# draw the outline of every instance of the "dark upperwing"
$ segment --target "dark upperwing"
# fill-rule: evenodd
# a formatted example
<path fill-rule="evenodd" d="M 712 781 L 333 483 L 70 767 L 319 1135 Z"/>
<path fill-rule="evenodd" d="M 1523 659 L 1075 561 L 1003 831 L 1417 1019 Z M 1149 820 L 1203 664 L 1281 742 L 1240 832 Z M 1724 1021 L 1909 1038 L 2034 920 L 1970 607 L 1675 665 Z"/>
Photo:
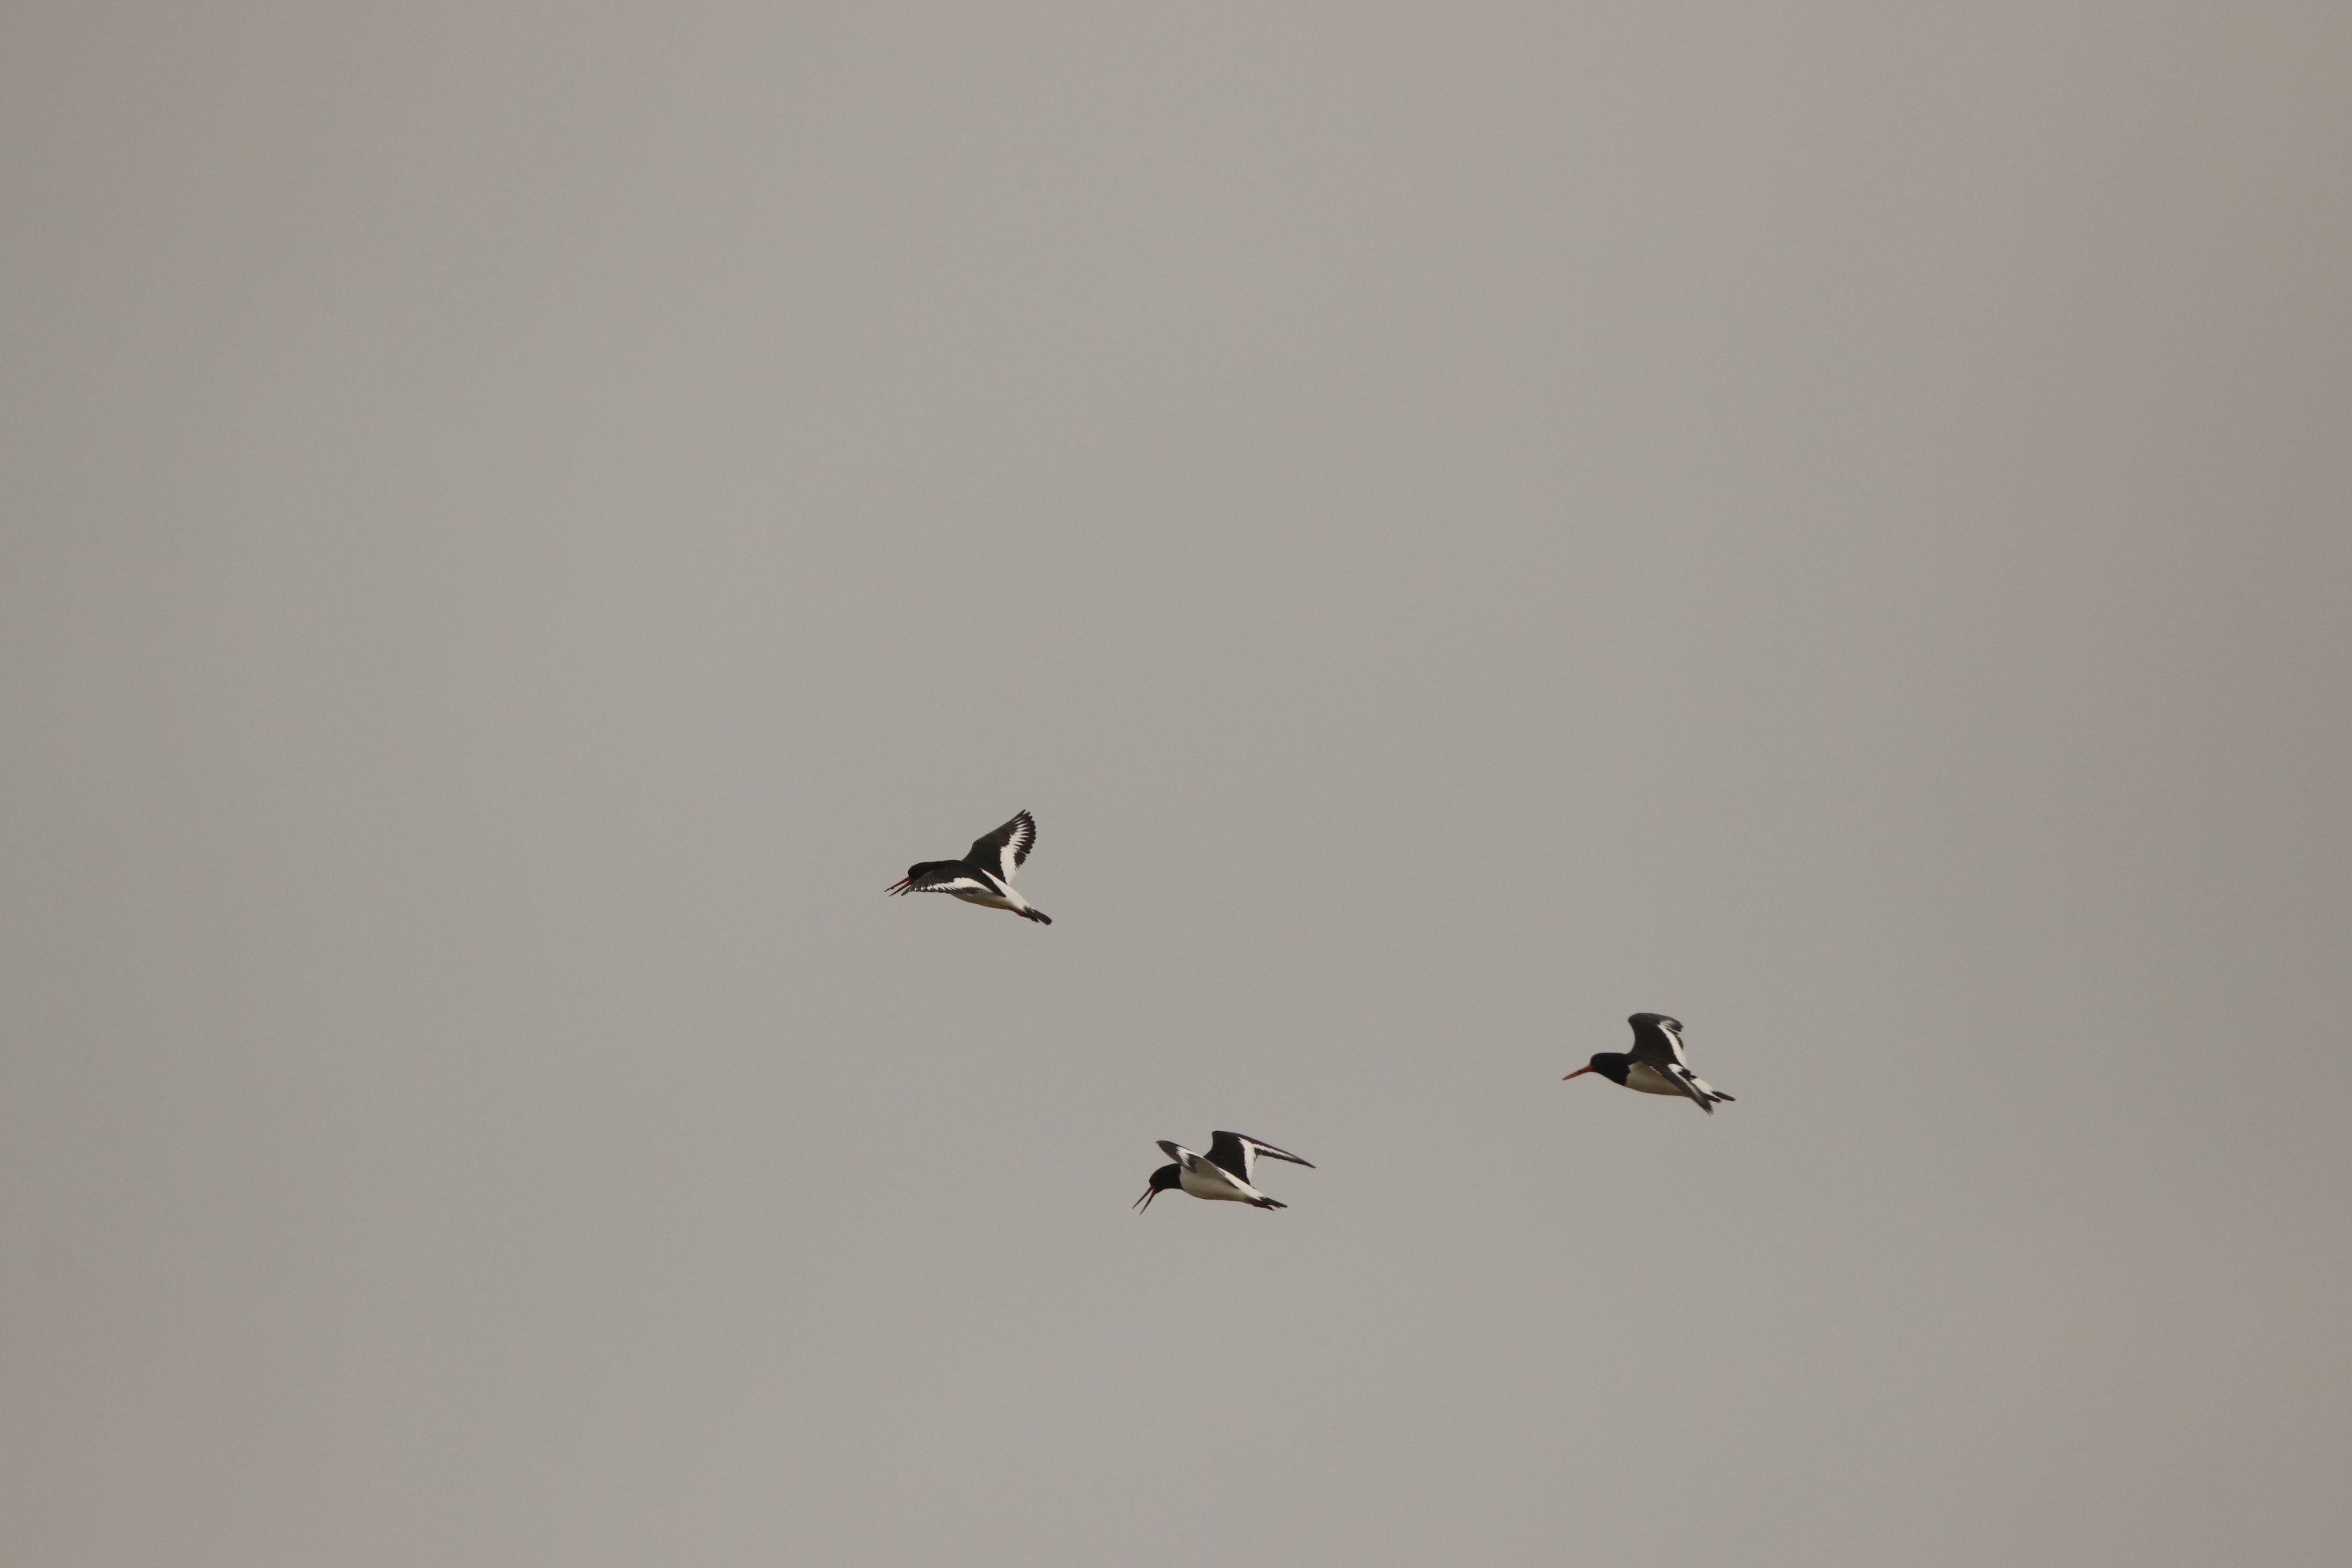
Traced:
<path fill-rule="evenodd" d="M 1628 1054 L 1632 1060 L 1644 1062 L 1661 1070 L 1684 1065 L 1678 1036 L 1679 1022 L 1664 1015 L 1650 1013 L 1638 1013 L 1628 1017 L 1635 1037 L 1634 1048 Z"/>
<path fill-rule="evenodd" d="M 1024 861 L 1035 841 L 1036 828 L 1031 815 L 1025 810 L 972 843 L 969 857 L 971 863 L 995 873 L 1001 881 L 1011 881 L 1013 874 Z"/>
<path fill-rule="evenodd" d="M 1246 1184 L 1253 1185 L 1251 1165 L 1253 1145 L 1256 1153 L 1314 1168 L 1310 1162 L 1258 1140 L 1233 1132 L 1221 1131 L 1213 1133 L 1208 1159 Z"/>

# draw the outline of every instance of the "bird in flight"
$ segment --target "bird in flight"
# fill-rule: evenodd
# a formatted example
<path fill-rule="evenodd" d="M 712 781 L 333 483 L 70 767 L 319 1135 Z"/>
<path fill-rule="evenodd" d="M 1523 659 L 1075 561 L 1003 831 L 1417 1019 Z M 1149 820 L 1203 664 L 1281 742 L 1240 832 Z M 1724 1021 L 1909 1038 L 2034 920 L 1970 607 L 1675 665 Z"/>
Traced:
<path fill-rule="evenodd" d="M 1593 1056 L 1588 1065 L 1564 1077 L 1563 1080 L 1594 1071 L 1620 1085 L 1645 1093 L 1688 1097 L 1711 1115 L 1716 1102 L 1731 1102 L 1735 1098 L 1714 1089 L 1691 1070 L 1683 1058 L 1682 1023 L 1672 1017 L 1654 1013 L 1637 1013 L 1628 1017 L 1635 1037 L 1634 1049 L 1629 1053 L 1600 1053 Z"/>
<path fill-rule="evenodd" d="M 1008 910 L 1037 923 L 1051 924 L 1050 917 L 1032 906 L 1010 886 L 1013 876 L 1036 841 L 1036 826 L 1025 809 L 994 830 L 975 840 L 964 859 L 925 862 L 910 867 L 907 877 L 885 890 L 893 895 L 918 892 L 941 892 L 983 907 Z"/>
<path fill-rule="evenodd" d="M 1289 1206 L 1259 1192 L 1252 1184 L 1255 1158 L 1261 1154 L 1313 1168 L 1311 1163 L 1261 1141 L 1229 1131 L 1214 1131 L 1210 1152 L 1205 1158 L 1171 1142 L 1160 1141 L 1158 1146 L 1174 1162 L 1153 1172 L 1145 1192 L 1134 1206 L 1138 1212 L 1146 1212 L 1154 1197 L 1162 1191 L 1181 1190 L 1198 1198 L 1241 1202 L 1269 1210 Z"/>

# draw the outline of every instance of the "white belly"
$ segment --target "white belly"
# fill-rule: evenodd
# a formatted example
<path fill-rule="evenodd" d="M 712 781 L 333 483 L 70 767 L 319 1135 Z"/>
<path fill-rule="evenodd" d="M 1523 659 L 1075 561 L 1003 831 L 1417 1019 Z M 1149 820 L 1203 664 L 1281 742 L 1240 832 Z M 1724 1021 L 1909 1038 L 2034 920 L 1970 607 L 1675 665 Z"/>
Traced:
<path fill-rule="evenodd" d="M 1188 1170 L 1180 1173 L 1180 1184 L 1183 1191 L 1192 1195 L 1204 1199 L 1249 1202 L 1249 1194 L 1228 1180 L 1213 1176 L 1203 1176 Z"/>
<path fill-rule="evenodd" d="M 1682 1097 L 1686 1093 L 1681 1086 L 1646 1063 L 1637 1062 L 1628 1067 L 1627 1087 L 1643 1092 Z"/>
<path fill-rule="evenodd" d="M 950 896 L 987 908 L 1021 911 L 1030 907 L 1019 895 L 1007 889 L 1002 892 L 972 889 L 953 889 Z"/>

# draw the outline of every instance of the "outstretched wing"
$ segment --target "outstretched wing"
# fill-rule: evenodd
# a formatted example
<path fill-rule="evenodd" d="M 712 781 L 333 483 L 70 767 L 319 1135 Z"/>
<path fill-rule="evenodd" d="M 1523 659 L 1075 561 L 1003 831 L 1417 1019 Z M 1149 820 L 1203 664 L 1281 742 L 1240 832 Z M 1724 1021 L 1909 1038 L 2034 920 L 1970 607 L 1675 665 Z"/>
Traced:
<path fill-rule="evenodd" d="M 1230 1131 L 1220 1131 L 1213 1133 L 1209 1160 L 1237 1177 L 1245 1184 L 1254 1184 L 1254 1166 L 1255 1156 L 1262 1154 L 1314 1168 L 1310 1162 L 1258 1140 Z"/>
<path fill-rule="evenodd" d="M 1666 1016 L 1649 1013 L 1638 1013 L 1628 1017 L 1636 1039 L 1633 1049 L 1628 1053 L 1631 1059 L 1646 1063 L 1661 1070 L 1686 1067 L 1683 1055 L 1679 1022 Z"/>
<path fill-rule="evenodd" d="M 1660 1077 L 1674 1085 L 1712 1115 L 1714 1103 L 1733 1099 L 1718 1092 L 1695 1075 L 1684 1058 L 1680 1022 L 1664 1015 L 1635 1014 L 1628 1018 L 1635 1036 L 1635 1047 L 1629 1055 L 1632 1060 L 1647 1065 Z"/>
<path fill-rule="evenodd" d="M 1024 810 L 994 830 L 973 842 L 969 856 L 970 863 L 998 877 L 1008 884 L 1035 842 L 1037 829 L 1030 814 Z"/>
<path fill-rule="evenodd" d="M 1698 1109 L 1713 1116 L 1716 1105 L 1728 1105 L 1732 1098 L 1691 1070 L 1691 1065 L 1682 1058 L 1682 1024 L 1662 1013 L 1636 1013 L 1625 1022 L 1633 1026 L 1633 1049 L 1627 1055 L 1698 1102 Z"/>

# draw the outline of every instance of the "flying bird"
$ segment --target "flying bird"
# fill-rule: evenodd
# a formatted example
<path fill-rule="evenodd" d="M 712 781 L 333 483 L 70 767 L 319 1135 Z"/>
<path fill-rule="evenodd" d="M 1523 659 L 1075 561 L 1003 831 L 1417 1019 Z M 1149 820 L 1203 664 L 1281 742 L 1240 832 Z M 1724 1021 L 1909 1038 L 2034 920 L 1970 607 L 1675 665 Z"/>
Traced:
<path fill-rule="evenodd" d="M 1682 1025 L 1677 1019 L 1655 1013 L 1637 1013 L 1628 1017 L 1636 1039 L 1631 1053 L 1601 1053 L 1593 1056 L 1587 1066 L 1565 1076 L 1562 1081 L 1593 1071 L 1618 1084 L 1645 1093 L 1689 1097 L 1711 1116 L 1716 1102 L 1731 1102 L 1735 1097 L 1717 1091 L 1693 1073 L 1683 1058 Z"/>
<path fill-rule="evenodd" d="M 1267 1210 L 1289 1206 L 1259 1192 L 1252 1184 L 1255 1160 L 1261 1154 L 1313 1168 L 1311 1163 L 1265 1142 L 1229 1131 L 1214 1131 L 1210 1152 L 1205 1158 L 1171 1142 L 1160 1141 L 1158 1146 L 1175 1162 L 1154 1171 L 1145 1192 L 1134 1206 L 1138 1212 L 1146 1212 L 1153 1198 L 1161 1191 L 1181 1190 L 1198 1198 L 1242 1202 Z"/>
<path fill-rule="evenodd" d="M 1036 826 L 1025 809 L 1000 826 L 974 841 L 965 859 L 919 863 L 910 867 L 907 877 L 885 890 L 892 895 L 918 892 L 941 892 L 983 907 L 1008 910 L 1037 923 L 1051 924 L 1050 917 L 1027 903 L 1011 886 L 1012 879 L 1036 841 Z"/>

